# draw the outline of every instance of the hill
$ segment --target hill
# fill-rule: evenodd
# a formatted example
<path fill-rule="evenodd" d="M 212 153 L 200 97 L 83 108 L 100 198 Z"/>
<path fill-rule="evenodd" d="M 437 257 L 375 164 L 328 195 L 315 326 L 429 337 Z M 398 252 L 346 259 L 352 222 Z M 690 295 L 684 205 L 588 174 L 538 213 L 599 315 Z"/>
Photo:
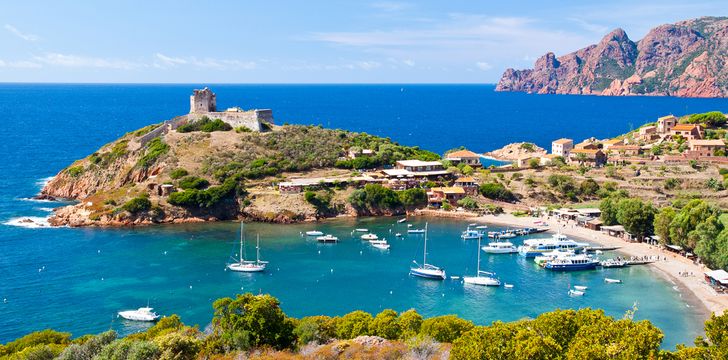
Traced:
<path fill-rule="evenodd" d="M 643 95 L 662 95 L 684 97 L 728 97 L 728 71 L 724 66 L 728 58 L 728 17 L 704 17 L 660 26 L 653 29 L 640 41 L 633 42 L 622 29 L 613 30 L 598 43 L 559 57 L 552 53 L 548 53 L 537 60 L 533 69 L 519 70 L 507 69 L 497 85 L 496 91 L 516 91 L 543 94 Z"/>

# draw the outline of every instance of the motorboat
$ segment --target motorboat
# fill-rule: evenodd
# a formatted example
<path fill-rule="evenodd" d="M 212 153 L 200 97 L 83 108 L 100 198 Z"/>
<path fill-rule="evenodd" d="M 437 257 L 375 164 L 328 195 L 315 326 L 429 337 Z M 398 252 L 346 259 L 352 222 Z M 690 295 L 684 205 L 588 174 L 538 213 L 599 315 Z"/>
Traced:
<path fill-rule="evenodd" d="M 487 245 L 480 248 L 487 253 L 498 254 L 502 254 L 517 253 L 518 251 L 517 247 L 513 243 L 505 241 L 507 242 L 491 242 Z"/>
<path fill-rule="evenodd" d="M 586 293 L 585 292 L 578 290 L 570 289 L 568 292 L 569 295 L 572 296 L 582 296 Z"/>
<path fill-rule="evenodd" d="M 396 233 L 395 236 L 398 237 L 402 237 L 402 234 L 400 233 Z"/>
<path fill-rule="evenodd" d="M 400 219 L 396 222 L 399 223 L 403 223 L 407 221 L 407 218 L 403 218 L 401 219 Z"/>
<path fill-rule="evenodd" d="M 227 269 L 237 272 L 260 272 L 264 271 L 268 262 L 260 260 L 260 255 L 259 236 L 257 236 L 256 251 L 256 260 L 252 261 L 251 260 L 247 260 L 244 251 L 244 245 L 245 241 L 243 227 L 243 222 L 241 222 L 241 226 L 240 233 L 241 231 L 240 241 L 239 260 L 233 263 L 227 265 Z"/>
<path fill-rule="evenodd" d="M 627 262 L 622 260 L 608 259 L 606 260 L 602 261 L 601 260 L 600 265 L 605 268 L 621 268 L 626 266 Z"/>
<path fill-rule="evenodd" d="M 357 228 L 353 231 L 358 232 L 365 232 L 365 233 L 369 232 L 369 230 L 365 228 Z"/>
<path fill-rule="evenodd" d="M 621 284 L 622 282 L 621 280 L 617 279 L 605 278 L 604 281 L 606 283 Z"/>
<path fill-rule="evenodd" d="M 391 245 L 384 239 L 380 240 L 370 240 L 369 242 L 373 247 L 384 250 L 388 250 L 389 249 Z"/>
<path fill-rule="evenodd" d="M 479 226 L 475 226 L 476 231 L 477 230 L 481 230 L 482 231 L 487 229 L 489 227 L 485 225 L 477 225 Z"/>
<path fill-rule="evenodd" d="M 503 231 L 493 231 L 488 233 L 488 237 L 490 238 L 499 239 L 511 239 L 517 237 L 517 234 L 513 231 L 509 230 L 505 230 Z"/>
<path fill-rule="evenodd" d="M 521 255 L 528 258 L 538 256 L 556 250 L 570 250 L 576 252 L 581 251 L 587 244 L 574 241 L 560 235 L 557 237 L 555 236 L 550 239 L 525 239 L 523 245 L 518 248 Z"/>
<path fill-rule="evenodd" d="M 514 285 L 512 284 L 505 283 L 504 286 L 505 289 L 510 289 L 514 288 Z"/>
<path fill-rule="evenodd" d="M 160 315 L 156 314 L 151 307 L 143 307 L 136 310 L 127 310 L 118 312 L 118 316 L 123 318 L 127 320 L 136 321 L 152 322 L 158 320 L 160 317 Z"/>
<path fill-rule="evenodd" d="M 417 234 L 424 234 L 426 230 L 424 229 L 408 229 L 407 231 L 408 233 Z"/>
<path fill-rule="evenodd" d="M 477 269 L 476 276 L 464 276 L 462 281 L 466 284 L 478 285 L 483 286 L 500 286 L 501 284 L 500 280 L 496 277 L 495 273 L 483 271 L 480 270 L 480 251 L 478 250 L 477 261 Z M 480 243 L 481 239 L 478 237 L 478 247 L 477 249 L 480 249 Z"/>
<path fill-rule="evenodd" d="M 461 233 L 461 239 L 465 240 L 474 239 L 479 239 L 483 237 L 483 233 L 480 231 L 471 229 L 469 226 L 466 230 Z"/>
<path fill-rule="evenodd" d="M 433 265 L 427 263 L 426 259 L 427 257 L 427 222 L 423 231 L 425 235 L 424 238 L 423 263 L 420 265 L 414 260 L 415 267 L 411 267 L 409 273 L 414 276 L 431 279 L 442 280 L 446 279 L 446 274 L 445 270 Z"/>
<path fill-rule="evenodd" d="M 320 242 L 338 242 L 339 238 L 330 234 L 326 234 L 328 235 L 316 237 L 318 238 L 315 239 Z"/>
<path fill-rule="evenodd" d="M 558 257 L 552 260 L 547 261 L 544 267 L 549 270 L 556 271 L 568 271 L 591 270 L 595 269 L 599 263 L 599 261 L 588 255 L 584 254 L 579 254 L 575 255 L 571 255 L 562 257 Z"/>
<path fill-rule="evenodd" d="M 319 236 L 324 235 L 324 233 L 320 231 L 316 230 L 310 230 L 312 231 L 307 231 L 305 232 L 306 236 Z"/>
<path fill-rule="evenodd" d="M 554 250 L 554 251 L 542 254 L 534 257 L 533 259 L 536 264 L 542 267 L 544 267 L 548 261 L 550 261 L 560 257 L 570 256 L 576 254 L 572 251 L 566 250 L 567 251 Z"/>
<path fill-rule="evenodd" d="M 363 240 L 377 240 L 378 238 L 377 234 L 369 233 L 368 234 L 362 235 L 361 238 Z"/>
<path fill-rule="evenodd" d="M 588 287 L 586 286 L 582 286 L 576 285 L 572 287 L 575 287 L 573 288 L 580 291 L 584 291 L 588 289 Z"/>

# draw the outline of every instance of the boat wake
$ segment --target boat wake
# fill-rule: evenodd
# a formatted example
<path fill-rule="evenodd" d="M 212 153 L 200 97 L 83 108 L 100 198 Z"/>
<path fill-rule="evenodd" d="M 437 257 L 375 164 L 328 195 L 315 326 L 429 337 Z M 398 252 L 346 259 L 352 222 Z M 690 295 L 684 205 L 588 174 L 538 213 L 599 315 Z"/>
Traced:
<path fill-rule="evenodd" d="M 29 228 L 33 229 L 36 228 L 50 228 L 51 226 L 48 221 L 48 217 L 26 216 L 24 217 L 18 217 L 10 219 L 3 223 L 4 225 L 20 227 Z"/>

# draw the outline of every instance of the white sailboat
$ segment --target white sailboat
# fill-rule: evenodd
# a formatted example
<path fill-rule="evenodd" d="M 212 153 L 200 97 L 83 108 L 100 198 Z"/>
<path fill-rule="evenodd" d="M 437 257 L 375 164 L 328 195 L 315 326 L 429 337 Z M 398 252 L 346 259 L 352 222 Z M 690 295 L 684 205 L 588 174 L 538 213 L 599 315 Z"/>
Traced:
<path fill-rule="evenodd" d="M 500 286 L 501 284 L 500 280 L 495 277 L 495 273 L 488 272 L 480 270 L 480 258 L 481 240 L 482 239 L 478 238 L 477 265 L 477 272 L 475 277 L 469 276 L 463 276 L 463 283 L 468 284 L 486 286 Z"/>
<path fill-rule="evenodd" d="M 411 275 L 430 279 L 443 280 L 446 278 L 445 270 L 433 265 L 427 263 L 426 259 L 427 251 L 427 228 L 428 226 L 426 222 L 424 232 L 424 242 L 423 263 L 424 264 L 420 265 L 415 261 L 412 262 L 418 266 L 410 268 L 410 273 Z"/>
<path fill-rule="evenodd" d="M 257 236 L 256 249 L 256 260 L 254 261 L 246 260 L 243 252 L 244 248 L 244 235 L 243 222 L 241 222 L 241 229 L 240 244 L 239 261 L 228 265 L 227 268 L 232 271 L 241 272 L 260 272 L 264 271 L 266 267 L 267 261 L 261 261 L 260 256 L 259 235 Z"/>

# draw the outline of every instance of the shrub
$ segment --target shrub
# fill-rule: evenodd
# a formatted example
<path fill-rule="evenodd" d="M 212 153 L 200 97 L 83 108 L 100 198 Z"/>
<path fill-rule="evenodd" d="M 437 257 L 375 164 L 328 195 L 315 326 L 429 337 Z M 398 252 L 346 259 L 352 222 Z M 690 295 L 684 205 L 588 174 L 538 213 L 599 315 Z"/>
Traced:
<path fill-rule="evenodd" d="M 478 208 L 478 204 L 475 200 L 468 196 L 467 196 L 462 199 L 458 200 L 457 204 L 465 209 L 474 210 Z"/>
<path fill-rule="evenodd" d="M 144 168 L 148 167 L 154 163 L 160 157 L 168 152 L 169 148 L 167 144 L 163 142 L 161 138 L 155 138 L 147 143 L 145 153 L 142 157 L 138 160 L 137 165 Z"/>
<path fill-rule="evenodd" d="M 313 341 L 319 344 L 325 343 L 329 340 L 336 337 L 336 329 L 339 318 L 333 318 L 326 316 L 313 316 L 301 318 L 292 333 L 296 336 L 299 345 L 304 345 Z"/>
<path fill-rule="evenodd" d="M 401 329 L 400 339 L 406 339 L 411 338 L 419 333 L 423 322 L 423 317 L 419 314 L 413 309 L 406 310 L 408 311 L 400 313 L 398 321 Z"/>
<path fill-rule="evenodd" d="M 423 206 L 427 204 L 427 195 L 424 189 L 418 188 L 409 189 L 397 192 L 400 201 L 405 207 L 410 208 L 414 208 Z"/>
<path fill-rule="evenodd" d="M 718 111 L 706 112 L 708 113 L 694 114 L 690 115 L 686 122 L 693 124 L 703 124 L 707 127 L 720 127 L 726 125 L 726 116 L 722 113 Z"/>
<path fill-rule="evenodd" d="M 194 176 L 187 176 L 178 181 L 178 186 L 181 188 L 186 190 L 191 189 L 199 189 L 197 190 L 203 189 L 209 186 L 209 182 L 202 178 Z"/>
<path fill-rule="evenodd" d="M 171 193 L 168 199 L 170 204 L 179 206 L 207 208 L 212 207 L 224 199 L 228 198 L 234 194 L 236 190 L 242 190 L 239 186 L 240 176 L 234 176 L 225 180 L 222 185 L 210 187 L 205 190 L 190 189 L 184 191 Z"/>
<path fill-rule="evenodd" d="M 498 183 L 493 182 L 491 183 L 485 183 L 480 186 L 479 190 L 482 195 L 487 198 L 501 201 L 512 202 L 516 200 L 515 196 L 510 190 L 506 189 L 503 185 Z"/>
<path fill-rule="evenodd" d="M 212 322 L 213 330 L 213 339 L 219 339 L 227 348 L 245 350 L 251 347 L 269 346 L 278 349 L 291 347 L 294 341 L 293 330 L 293 323 L 283 312 L 277 299 L 269 295 L 255 295 L 249 293 L 242 295 L 237 295 L 235 299 L 229 298 L 219 299 L 213 303 L 214 315 Z"/>
<path fill-rule="evenodd" d="M 82 360 L 93 359 L 96 355 L 100 353 L 103 348 L 111 343 L 116 339 L 117 335 L 113 330 L 111 330 L 92 337 L 91 337 L 82 344 L 72 344 L 68 347 L 58 356 L 57 360 Z"/>
<path fill-rule="evenodd" d="M 454 315 L 446 315 L 423 320 L 420 333 L 426 335 L 440 342 L 446 342 L 451 343 L 460 337 L 464 332 L 468 331 L 474 327 L 473 323 L 467 320 L 461 319 Z"/>
<path fill-rule="evenodd" d="M 390 189 L 378 184 L 367 184 L 363 189 L 359 189 L 355 191 L 350 195 L 349 200 L 353 207 L 359 210 L 379 210 L 388 209 L 392 210 L 401 207 L 402 203 L 397 193 Z"/>
<path fill-rule="evenodd" d="M 186 169 L 180 168 L 176 168 L 178 169 L 175 169 L 170 172 L 170 176 L 171 178 L 176 180 L 188 175 L 188 171 Z"/>
<path fill-rule="evenodd" d="M 176 332 L 172 332 L 161 336 L 153 340 L 154 344 L 158 347 L 160 352 L 158 360 L 195 360 L 201 347 L 201 341 L 195 337 Z"/>
<path fill-rule="evenodd" d="M 40 345 L 48 345 L 52 344 L 61 345 L 66 345 L 70 344 L 70 340 L 71 334 L 69 333 L 59 332 L 49 329 L 30 333 L 22 337 L 8 343 L 4 345 L 0 345 L 0 357 L 22 351 L 24 349 L 34 347 Z"/>
<path fill-rule="evenodd" d="M 80 176 L 84 171 L 84 167 L 82 166 L 74 166 L 66 169 L 66 171 L 71 177 L 76 178 Z"/>
<path fill-rule="evenodd" d="M 248 133 L 253 131 L 249 128 L 245 126 L 237 126 L 239 127 L 235 127 L 235 129 L 234 129 L 236 133 Z"/>
<path fill-rule="evenodd" d="M 371 314 L 361 311 L 354 311 L 343 316 L 338 323 L 336 332 L 339 339 L 351 339 L 363 335 L 367 335 L 369 331 L 369 327 L 373 319 Z"/>
<path fill-rule="evenodd" d="M 671 190 L 676 188 L 680 186 L 681 183 L 680 180 L 679 180 L 675 178 L 669 178 L 665 180 L 664 184 L 664 188 L 667 190 Z"/>
<path fill-rule="evenodd" d="M 145 196 L 139 196 L 130 200 L 123 205 L 122 209 L 131 213 L 134 214 L 141 212 L 146 211 L 150 209 L 152 205 L 150 200 Z"/>
<path fill-rule="evenodd" d="M 317 191 L 313 191 L 307 190 L 304 194 L 304 199 L 309 203 L 315 207 L 319 213 L 323 213 L 330 210 L 332 197 L 332 192 L 324 190 Z"/>
<path fill-rule="evenodd" d="M 374 317 L 369 326 L 369 334 L 391 340 L 399 339 L 402 330 L 398 320 L 398 317 L 396 311 L 389 309 L 385 309 Z"/>
<path fill-rule="evenodd" d="M 207 132 L 222 131 L 228 131 L 232 130 L 232 126 L 219 119 L 211 120 L 206 116 L 204 116 L 199 119 L 189 123 L 182 125 L 177 128 L 177 131 L 181 133 L 185 133 L 197 131 Z"/>

